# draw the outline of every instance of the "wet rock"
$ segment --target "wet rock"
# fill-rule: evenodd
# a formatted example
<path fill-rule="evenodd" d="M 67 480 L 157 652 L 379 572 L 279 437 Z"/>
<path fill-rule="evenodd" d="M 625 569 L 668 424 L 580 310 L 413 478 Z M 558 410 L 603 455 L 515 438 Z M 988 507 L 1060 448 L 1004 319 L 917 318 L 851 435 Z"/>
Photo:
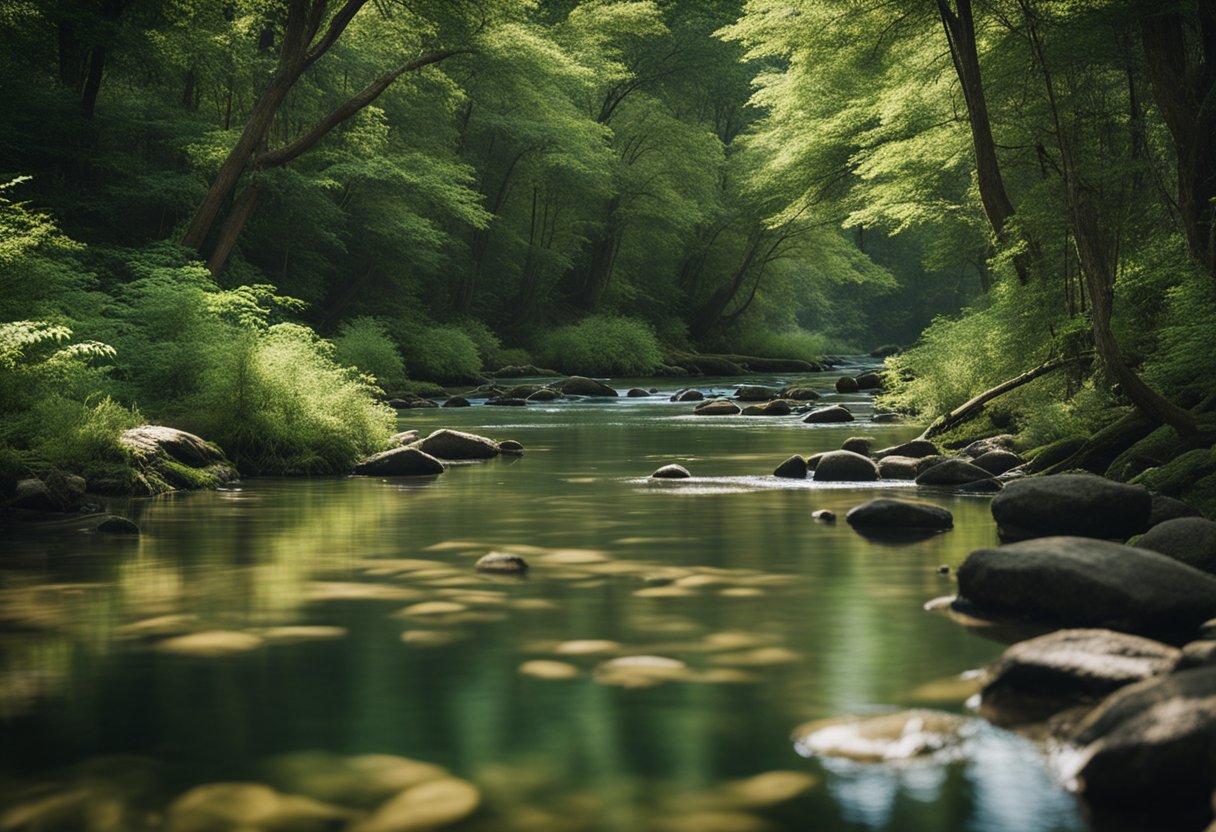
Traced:
<path fill-rule="evenodd" d="M 795 730 L 795 748 L 805 756 L 841 757 L 860 762 L 887 762 L 929 756 L 956 746 L 964 739 L 969 721 L 963 717 L 945 712 L 921 709 L 915 709 L 895 713 L 865 716 L 852 716 L 821 720 L 806 724 Z"/>
<path fill-rule="evenodd" d="M 354 473 L 361 476 L 425 476 L 443 474 L 445 467 L 441 461 L 415 447 L 399 447 L 372 455 L 355 466 Z"/>
<path fill-rule="evenodd" d="M 741 401 L 750 402 L 764 402 L 776 399 L 781 398 L 781 389 L 755 385 L 745 385 L 738 388 L 735 393 L 735 398 Z"/>
<path fill-rule="evenodd" d="M 489 399 L 484 403 L 488 406 L 511 407 L 519 407 L 526 406 L 527 400 L 520 398 L 499 397 Z"/>
<path fill-rule="evenodd" d="M 1151 509 L 1151 495 L 1141 487 L 1118 483 L 1091 474 L 1061 474 L 1020 479 L 1010 483 L 992 502 L 992 512 L 1002 536 L 1008 540 L 1053 535 L 1068 535 L 1123 540 L 1146 529 Z"/>
<path fill-rule="evenodd" d="M 960 485 L 954 488 L 955 492 L 963 494 L 987 494 L 999 492 L 1003 489 L 1003 484 L 993 477 L 992 479 L 980 480 Z"/>
<path fill-rule="evenodd" d="M 1148 523 L 1149 528 L 1172 519 L 1200 516 L 1198 510 L 1181 500 L 1162 495 L 1154 494 L 1152 498 L 1151 508 Z"/>
<path fill-rule="evenodd" d="M 897 456 L 888 456 L 880 459 L 877 464 L 880 478 L 894 480 L 913 480 L 917 477 L 920 460 L 911 457 Z"/>
<path fill-rule="evenodd" d="M 526 560 L 517 554 L 502 552 L 491 552 L 480 558 L 475 565 L 476 571 L 483 572 L 518 575 L 527 573 L 529 566 Z"/>
<path fill-rule="evenodd" d="M 574 395 L 608 397 L 618 397 L 618 391 L 597 380 L 579 376 L 572 376 L 556 385 L 563 394 Z"/>
<path fill-rule="evenodd" d="M 515 440 L 504 440 L 498 443 L 499 452 L 503 454 L 516 456 L 524 454 L 524 446 L 519 442 Z"/>
<path fill-rule="evenodd" d="M 465 398 L 461 396 L 453 396 L 445 401 L 442 405 L 442 407 L 466 407 L 470 406 L 470 402 Z"/>
<path fill-rule="evenodd" d="M 792 410 L 788 402 L 778 399 L 762 404 L 748 406 L 742 410 L 743 415 L 756 416 L 783 416 L 792 414 Z"/>
<path fill-rule="evenodd" d="M 658 469 L 651 474 L 651 478 L 662 479 L 682 479 L 691 477 L 690 472 L 684 467 L 677 464 L 669 464 Z"/>
<path fill-rule="evenodd" d="M 699 405 L 694 409 L 694 413 L 698 415 L 736 415 L 741 412 L 739 407 L 735 403 L 725 400 L 713 400 Z"/>
<path fill-rule="evenodd" d="M 873 454 L 879 459 L 891 456 L 909 457 L 918 459 L 940 455 L 941 451 L 932 441 L 920 439 L 916 439 L 902 444 L 878 450 Z"/>
<path fill-rule="evenodd" d="M 823 522 L 834 522 L 836 519 L 836 513 L 830 510 L 823 509 L 819 510 L 813 511 L 811 516 L 815 520 Z"/>
<path fill-rule="evenodd" d="M 1053 714 L 1078 704 L 1100 698 L 1124 686 L 1172 671 L 1182 658 L 1182 652 L 1176 648 L 1150 639 L 1104 629 L 1068 629 L 1020 642 L 1010 647 L 986 670 L 982 698 L 982 713 L 993 722 L 1002 725 L 1015 725 L 1044 720 Z"/>
<path fill-rule="evenodd" d="M 1085 537 L 1046 537 L 970 553 L 958 571 L 959 596 L 979 608 L 1014 613 L 1067 626 L 1100 627 L 1154 636 L 1193 633 L 1204 621 L 1216 615 L 1216 578 L 1158 553 Z"/>
<path fill-rule="evenodd" d="M 922 530 L 943 531 L 953 527 L 953 516 L 948 510 L 934 505 L 917 501 L 878 498 L 852 508 L 846 515 L 846 521 L 857 529 L 888 530 L 915 529 Z"/>
<path fill-rule="evenodd" d="M 556 390 L 549 388 L 541 388 L 525 397 L 526 401 L 531 402 L 547 402 L 563 399 L 563 394 Z"/>
<path fill-rule="evenodd" d="M 1216 667 L 1202 667 L 1155 678 L 1121 689 L 1106 699 L 1079 724 L 1069 740 L 1077 749 L 1061 756 L 1061 770 L 1091 802 L 1140 808 L 1151 806 L 1202 806 L 1210 799 L 1216 773 Z"/>
<path fill-rule="evenodd" d="M 916 477 L 915 482 L 918 486 L 958 486 L 990 479 L 992 475 L 983 469 L 961 459 L 948 459 L 922 472 Z"/>
<path fill-rule="evenodd" d="M 448 429 L 441 429 L 432 433 L 412 446 L 439 459 L 457 460 L 494 458 L 499 452 L 499 444 L 495 441 L 482 436 Z"/>
<path fill-rule="evenodd" d="M 791 385 L 782 389 L 779 394 L 779 398 L 797 401 L 813 401 L 820 399 L 820 394 L 810 387 L 797 385 Z"/>
<path fill-rule="evenodd" d="M 868 437 L 859 436 L 855 437 L 850 437 L 843 442 L 840 449 L 860 454 L 864 456 L 870 456 L 872 449 L 873 437 Z"/>
<path fill-rule="evenodd" d="M 244 632 L 215 630 L 195 633 L 163 640 L 154 645 L 158 651 L 180 655 L 204 658 L 216 658 L 246 653 L 256 650 L 262 646 L 264 642 L 260 637 Z"/>
<path fill-rule="evenodd" d="M 455 824 L 474 814 L 481 802 L 480 791 L 473 785 L 463 780 L 447 777 L 408 788 L 384 803 L 369 818 L 350 827 L 350 832 L 428 832 Z"/>
<path fill-rule="evenodd" d="M 835 388 L 838 393 L 854 393 L 859 392 L 860 388 L 857 379 L 849 376 L 844 376 L 839 378 L 835 383 Z"/>
<path fill-rule="evenodd" d="M 60 511 L 64 508 L 55 497 L 46 483 L 36 478 L 28 478 L 17 482 L 15 494 L 10 503 L 14 508 L 18 508 L 37 511 Z"/>
<path fill-rule="evenodd" d="M 854 417 L 851 411 L 847 408 L 841 405 L 835 405 L 811 411 L 802 420 L 807 423 L 841 423 L 854 421 Z"/>
<path fill-rule="evenodd" d="M 681 402 L 695 402 L 704 400 L 705 396 L 700 390 L 692 389 L 677 392 L 671 397 L 670 401 Z"/>
<path fill-rule="evenodd" d="M 808 472 L 806 462 L 801 456 L 793 455 L 781 463 L 773 472 L 773 476 L 777 477 L 786 478 L 805 479 Z"/>
<path fill-rule="evenodd" d="M 814 471 L 820 461 L 827 452 L 822 452 L 806 457 L 806 460 L 808 471 Z"/>
<path fill-rule="evenodd" d="M 814 480 L 819 481 L 874 481 L 878 479 L 878 469 L 874 462 L 867 457 L 848 451 L 835 451 L 823 454 L 818 461 L 814 473 Z"/>
<path fill-rule="evenodd" d="M 1165 521 L 1151 528 L 1135 543 L 1135 547 L 1155 551 L 1210 574 L 1216 575 L 1216 522 L 1199 517 L 1184 517 Z"/>
<path fill-rule="evenodd" d="M 636 398 L 649 397 L 651 394 L 646 390 L 638 388 L 632 388 L 627 391 L 627 397 Z"/>
<path fill-rule="evenodd" d="M 1002 450 L 992 450 L 974 459 L 974 465 L 987 471 L 994 476 L 1002 474 L 1022 464 L 1023 459 L 1014 452 Z"/>
<path fill-rule="evenodd" d="M 140 528 L 136 523 L 126 518 L 118 516 L 110 516 L 99 523 L 96 527 L 96 531 L 105 534 L 130 535 L 136 535 L 140 534 Z"/>
<path fill-rule="evenodd" d="M 892 412 L 875 412 L 872 417 L 872 421 L 879 424 L 890 423 L 895 423 L 905 421 L 903 414 Z"/>
<path fill-rule="evenodd" d="M 873 372 L 868 372 L 856 377 L 856 382 L 859 389 L 864 391 L 882 389 L 883 383 L 881 376 Z"/>
<path fill-rule="evenodd" d="M 393 435 L 389 441 L 391 445 L 403 447 L 407 445 L 411 444 L 419 439 L 420 435 L 418 430 L 408 430 Z"/>

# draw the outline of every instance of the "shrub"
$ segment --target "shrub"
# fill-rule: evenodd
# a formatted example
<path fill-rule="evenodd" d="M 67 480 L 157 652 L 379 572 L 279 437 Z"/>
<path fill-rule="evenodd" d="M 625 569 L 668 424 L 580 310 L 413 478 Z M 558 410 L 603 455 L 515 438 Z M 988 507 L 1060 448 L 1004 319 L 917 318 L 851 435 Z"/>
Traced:
<path fill-rule="evenodd" d="M 634 319 L 605 315 L 592 315 L 575 324 L 561 328 L 541 338 L 539 348 L 539 354 L 544 364 L 564 372 L 603 376 L 618 375 L 647 375 L 658 367 L 662 359 L 662 352 L 653 330 L 643 322 Z"/>
<path fill-rule="evenodd" d="M 465 318 L 458 322 L 458 328 L 473 341 L 478 352 L 482 367 L 487 368 L 495 368 L 503 366 L 502 359 L 503 350 L 500 338 L 484 323 L 474 318 Z"/>
<path fill-rule="evenodd" d="M 533 364 L 534 360 L 531 354 L 526 350 L 522 348 L 502 348 L 499 353 L 498 358 L 496 363 L 487 365 L 496 370 L 503 367 L 514 366 L 525 366 Z"/>
<path fill-rule="evenodd" d="M 820 360 L 829 353 L 852 352 L 847 349 L 832 349 L 832 345 L 826 336 L 799 328 L 785 331 L 776 331 L 760 328 L 750 328 L 731 339 L 729 352 L 767 358 L 798 359 L 812 362 Z"/>
<path fill-rule="evenodd" d="M 477 378 L 482 368 L 481 358 L 474 340 L 459 327 L 453 326 L 413 325 L 400 335 L 407 366 L 410 376 L 436 381 L 469 381 Z"/>
<path fill-rule="evenodd" d="M 333 339 L 336 360 L 341 364 L 355 367 L 373 377 L 380 388 L 391 395 L 399 393 L 404 387 L 406 380 L 405 364 L 396 346 L 390 337 L 384 322 L 370 317 L 358 317 L 342 324 L 337 337 Z"/>

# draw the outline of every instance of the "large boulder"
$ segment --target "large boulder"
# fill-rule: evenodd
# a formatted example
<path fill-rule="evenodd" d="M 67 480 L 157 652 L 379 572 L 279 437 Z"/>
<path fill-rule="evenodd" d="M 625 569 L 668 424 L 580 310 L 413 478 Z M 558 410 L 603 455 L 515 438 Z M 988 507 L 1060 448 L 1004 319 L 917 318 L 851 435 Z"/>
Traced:
<path fill-rule="evenodd" d="M 581 376 L 573 376 L 555 385 L 563 394 L 572 395 L 615 397 L 619 395 L 615 389 L 599 381 Z"/>
<path fill-rule="evenodd" d="M 705 399 L 704 393 L 696 389 L 689 389 L 676 392 L 670 399 L 670 401 L 679 402 L 701 401 Z"/>
<path fill-rule="evenodd" d="M 1148 491 L 1140 487 L 1118 483 L 1091 474 L 1061 474 L 1050 476 L 1026 478 L 1011 482 L 992 502 L 992 512 L 1004 539 L 1017 539 L 1054 535 L 1068 535 L 1123 540 L 1146 529 L 1151 509 L 1152 498 Z"/>
<path fill-rule="evenodd" d="M 808 471 L 806 462 L 804 458 L 798 455 L 793 455 L 781 463 L 773 472 L 773 476 L 781 478 L 785 478 L 806 479 Z"/>
<path fill-rule="evenodd" d="M 941 451 L 936 444 L 928 440 L 920 439 L 915 439 L 902 444 L 881 449 L 875 452 L 875 456 L 880 459 L 889 456 L 899 456 L 917 458 L 923 458 L 940 455 Z"/>
<path fill-rule="evenodd" d="M 755 385 L 744 385 L 736 389 L 735 398 L 741 401 L 752 402 L 760 402 L 769 401 L 781 397 L 781 391 L 777 388 L 767 387 Z"/>
<path fill-rule="evenodd" d="M 919 460 L 914 458 L 901 456 L 888 456 L 879 460 L 877 464 L 880 478 L 895 480 L 914 480 L 918 474 Z"/>
<path fill-rule="evenodd" d="M 840 449 L 854 452 L 866 456 L 871 456 L 873 437 L 859 436 L 854 436 L 846 439 L 842 444 Z"/>
<path fill-rule="evenodd" d="M 17 481 L 15 494 L 10 502 L 12 507 L 36 511 L 59 511 L 64 509 L 64 505 L 60 503 L 46 483 L 36 477 Z"/>
<path fill-rule="evenodd" d="M 814 472 L 814 481 L 874 481 L 878 479 L 878 470 L 874 462 L 867 457 L 848 451 L 831 451 L 819 456 Z"/>
<path fill-rule="evenodd" d="M 950 458 L 932 466 L 918 475 L 915 480 L 916 484 L 920 486 L 959 486 L 991 479 L 992 474 L 962 459 Z"/>
<path fill-rule="evenodd" d="M 413 443 L 419 439 L 420 435 L 419 430 L 411 430 L 403 431 L 393 435 L 389 440 L 390 445 L 396 447 L 403 447 Z"/>
<path fill-rule="evenodd" d="M 974 459 L 973 464 L 995 476 L 1002 474 L 1024 463 L 1021 457 L 1011 451 L 999 450 L 991 450 Z"/>
<path fill-rule="evenodd" d="M 203 467 L 213 464 L 226 462 L 223 452 L 215 445 L 194 434 L 165 426 L 153 425 L 145 425 L 125 430 L 119 437 L 119 443 L 133 452 L 148 454 L 160 452 L 185 465 L 192 467 Z"/>
<path fill-rule="evenodd" d="M 811 412 L 804 417 L 802 422 L 811 423 L 841 423 L 854 421 L 854 417 L 851 411 L 841 405 L 834 405 L 832 406 L 818 409 Z"/>
<path fill-rule="evenodd" d="M 1211 797 L 1216 776 L 1216 667 L 1208 666 L 1157 677 L 1123 688 L 1106 699 L 1079 724 L 1068 740 L 1077 748 L 1062 757 L 1063 774 L 1073 780 L 1090 802 L 1139 808 L 1161 806 L 1174 810 L 1200 807 Z"/>
<path fill-rule="evenodd" d="M 1152 551 L 1085 537 L 1046 537 L 972 552 L 957 571 L 960 600 L 983 610 L 1018 614 L 1064 626 L 1101 627 L 1154 636 L 1172 636 L 1192 633 L 1204 622 L 1216 615 L 1216 577 Z"/>
<path fill-rule="evenodd" d="M 470 407 L 470 401 L 462 396 L 453 396 L 445 401 L 441 406 L 447 408 L 462 407 Z"/>
<path fill-rule="evenodd" d="M 1216 575 L 1216 522 L 1199 517 L 1184 517 L 1165 521 L 1151 528 L 1136 542 L 1134 546 L 1161 553 L 1208 573 Z"/>
<path fill-rule="evenodd" d="M 837 379 L 835 383 L 835 389 L 840 393 L 854 393 L 859 392 L 859 385 L 856 378 L 849 376 L 844 376 Z"/>
<path fill-rule="evenodd" d="M 651 394 L 646 390 L 639 388 L 630 388 L 625 395 L 630 398 L 642 398 L 651 396 Z"/>
<path fill-rule="evenodd" d="M 742 410 L 742 415 L 757 416 L 781 416 L 790 415 L 792 410 L 788 402 L 778 399 L 761 404 L 750 405 Z"/>
<path fill-rule="evenodd" d="M 821 396 L 813 389 L 803 385 L 789 385 L 781 390 L 779 394 L 781 398 L 797 401 L 809 401 L 818 400 Z"/>
<path fill-rule="evenodd" d="M 876 390 L 883 388 L 883 382 L 881 376 L 874 372 L 867 372 L 856 377 L 856 382 L 860 390 Z"/>
<path fill-rule="evenodd" d="M 1178 518 L 1200 516 L 1198 510 L 1181 500 L 1155 493 L 1152 498 L 1152 505 L 1148 524 L 1150 528 L 1166 521 Z"/>
<path fill-rule="evenodd" d="M 238 473 L 217 446 L 196 435 L 170 427 L 155 425 L 145 425 L 125 430 L 119 437 L 119 442 L 129 453 L 132 467 L 138 472 L 134 489 L 136 493 L 156 493 L 177 489 L 184 490 L 213 487 L 237 478 Z M 103 479 L 95 479 L 91 484 L 95 490 L 104 492 L 132 490 L 130 484 L 109 483 Z"/>
<path fill-rule="evenodd" d="M 850 525 L 860 529 L 891 530 L 902 530 L 907 529 L 941 531 L 953 528 L 953 518 L 952 513 L 943 508 L 924 502 L 883 498 L 878 498 L 854 507 L 846 515 L 846 520 Z"/>
<path fill-rule="evenodd" d="M 355 475 L 372 476 L 417 476 L 442 474 L 445 469 L 443 464 L 439 459 L 414 447 L 399 447 L 375 454 L 357 464 L 354 469 Z"/>
<path fill-rule="evenodd" d="M 410 446 L 440 459 L 452 460 L 483 459 L 493 458 L 499 454 L 499 447 L 496 441 L 474 434 L 448 429 L 440 429 Z"/>
<path fill-rule="evenodd" d="M 733 402 L 725 400 L 713 400 L 697 405 L 694 409 L 695 415 L 736 415 L 741 412 L 739 406 Z"/>
<path fill-rule="evenodd" d="M 549 388 L 542 388 L 526 396 L 525 400 L 531 402 L 545 402 L 558 400 L 563 398 L 563 394 L 556 390 Z"/>
<path fill-rule="evenodd" d="M 1010 647 L 986 669 L 982 698 L 982 713 L 997 724 L 1014 725 L 1039 721 L 1071 706 L 1100 698 L 1124 686 L 1173 670 L 1182 659 L 1182 650 L 1151 639 L 1104 629 L 1065 629 L 1020 642 Z"/>

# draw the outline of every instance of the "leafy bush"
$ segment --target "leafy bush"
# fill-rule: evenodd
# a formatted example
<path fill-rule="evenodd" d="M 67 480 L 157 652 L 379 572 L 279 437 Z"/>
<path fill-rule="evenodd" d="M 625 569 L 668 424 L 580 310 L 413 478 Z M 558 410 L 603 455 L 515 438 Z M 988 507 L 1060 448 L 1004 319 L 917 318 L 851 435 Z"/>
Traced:
<path fill-rule="evenodd" d="M 406 377 L 405 364 L 383 321 L 369 317 L 359 317 L 343 323 L 337 337 L 333 339 L 336 360 L 341 364 L 355 367 L 373 377 L 380 388 L 391 395 L 397 395 L 405 385 Z"/>
<path fill-rule="evenodd" d="M 658 367 L 662 359 L 662 352 L 653 330 L 643 322 L 633 319 L 608 315 L 592 315 L 573 325 L 561 328 L 541 338 L 538 351 L 543 363 L 563 372 L 602 376 L 619 375 L 647 375 Z"/>
<path fill-rule="evenodd" d="M 806 361 L 817 361 L 830 353 L 852 352 L 848 349 L 840 349 L 838 344 L 835 350 L 827 337 L 801 328 L 783 331 L 775 331 L 757 328 L 749 328 L 731 340 L 728 352 L 770 358 L 798 359 Z"/>
<path fill-rule="evenodd" d="M 532 355 L 526 350 L 522 348 L 504 348 L 499 351 L 497 359 L 497 363 L 486 365 L 496 370 L 509 366 L 526 366 L 534 363 Z"/>
<path fill-rule="evenodd" d="M 476 343 L 462 328 L 454 326 L 412 325 L 400 335 L 409 374 L 414 377 L 437 381 L 467 381 L 477 378 L 482 368 L 482 362 Z"/>

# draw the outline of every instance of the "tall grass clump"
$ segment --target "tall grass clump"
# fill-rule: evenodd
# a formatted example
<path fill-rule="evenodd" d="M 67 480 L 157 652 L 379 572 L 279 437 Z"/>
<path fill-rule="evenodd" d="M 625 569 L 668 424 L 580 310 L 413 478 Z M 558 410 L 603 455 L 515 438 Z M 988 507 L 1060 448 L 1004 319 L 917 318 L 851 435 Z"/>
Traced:
<path fill-rule="evenodd" d="M 658 367 L 662 360 L 662 351 L 654 332 L 648 325 L 635 319 L 608 315 L 592 315 L 573 325 L 563 327 L 541 337 L 537 352 L 544 364 L 566 373 L 602 376 L 637 376 L 648 375 Z"/>
<path fill-rule="evenodd" d="M 387 394 L 396 395 L 404 388 L 406 381 L 406 369 L 405 364 L 383 321 L 370 317 L 359 317 L 343 323 L 333 341 L 336 361 L 341 364 L 355 367 L 375 379 L 377 385 Z"/>

